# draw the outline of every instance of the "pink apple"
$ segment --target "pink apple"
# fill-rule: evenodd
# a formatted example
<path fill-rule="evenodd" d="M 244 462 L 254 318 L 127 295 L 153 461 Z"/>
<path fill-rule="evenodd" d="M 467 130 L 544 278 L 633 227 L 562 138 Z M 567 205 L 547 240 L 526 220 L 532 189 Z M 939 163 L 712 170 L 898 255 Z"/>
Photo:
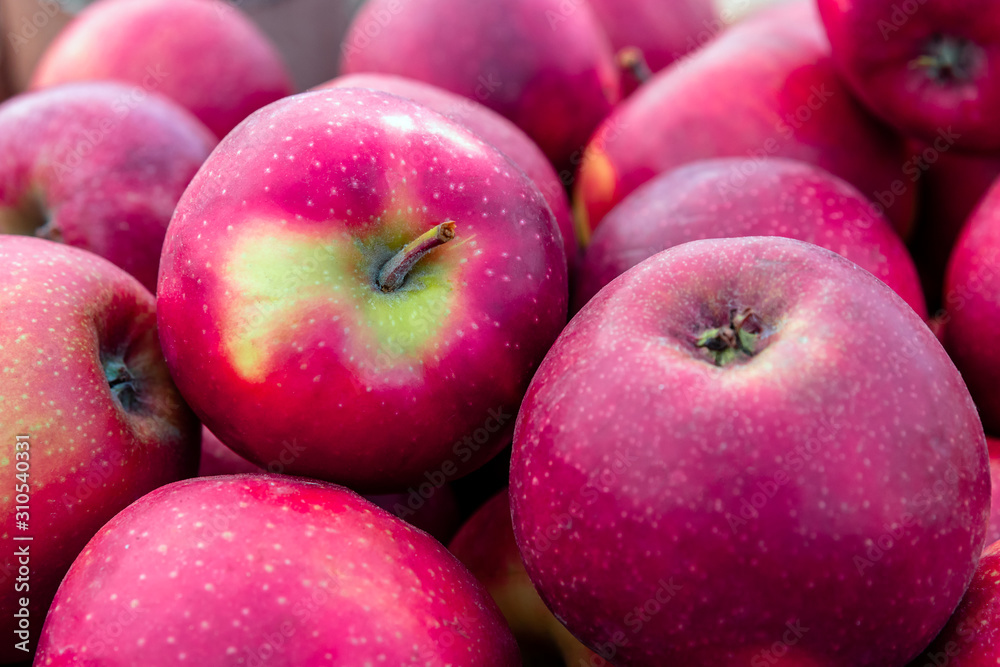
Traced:
<path fill-rule="evenodd" d="M 946 626 L 934 641 L 909 667 L 986 667 L 1000 663 L 1000 580 L 997 573 L 1000 568 L 1000 543 L 993 543 L 984 551 L 968 591 Z"/>
<path fill-rule="evenodd" d="M 905 134 L 932 142 L 944 128 L 955 135 L 959 146 L 976 151 L 1000 150 L 1000 130 L 996 123 L 996 112 L 1000 104 L 1000 6 L 993 0 L 851 0 L 817 0 L 832 47 L 833 56 L 840 72 L 852 90 L 874 113 Z"/>
<path fill-rule="evenodd" d="M 343 76 L 319 87 L 320 89 L 339 88 L 366 88 L 383 91 L 413 100 L 465 126 L 499 149 L 524 171 L 540 189 L 554 214 L 562 236 L 570 268 L 576 265 L 578 248 L 569 201 L 564 185 L 551 164 L 535 143 L 514 124 L 479 103 L 422 82 L 397 76 L 369 73 Z"/>
<path fill-rule="evenodd" d="M 945 307 L 948 317 L 945 333 L 945 346 L 961 372 L 978 407 L 986 430 L 994 434 L 1000 434 L 1000 352 L 995 342 L 996 338 L 993 334 L 1000 325 L 1000 183 L 992 188 L 965 226 L 949 261 L 945 290 Z"/>
<path fill-rule="evenodd" d="M 820 166 L 855 186 L 868 198 L 877 198 L 898 230 L 907 231 L 913 215 L 915 189 L 900 171 L 906 157 L 903 143 L 861 110 L 837 76 L 829 54 L 829 47 L 814 6 L 801 0 L 770 9 L 739 24 L 678 65 L 664 70 L 616 109 L 596 133 L 583 159 L 575 196 L 581 234 L 592 231 L 612 208 L 651 177 L 689 162 L 716 157 L 742 157 L 757 161 L 770 157 L 794 158 Z"/>
<path fill-rule="evenodd" d="M 587 250 L 576 286 L 574 302 L 577 310 L 609 282 L 633 266 L 663 250 L 698 239 L 752 236 L 781 236 L 813 243 L 843 255 L 888 284 L 922 317 L 926 317 L 926 308 L 917 273 L 906 248 L 889 224 L 855 188 L 824 170 L 806 163 L 777 158 L 758 161 L 736 158 L 699 161 L 660 175 L 636 190 L 606 216 Z"/>
<path fill-rule="evenodd" d="M 989 467 L 982 428 L 962 379 L 931 331 L 904 301 L 867 271 L 826 249 L 792 239 L 754 237 L 695 241 L 657 254 L 613 281 L 571 321 L 534 377 L 518 418 L 511 469 L 511 497 L 515 534 L 530 577 L 549 607 L 577 637 L 614 664 L 708 666 L 769 663 L 778 655 L 797 665 L 901 667 L 933 639 L 962 597 L 982 549 L 990 505 Z"/>
<path fill-rule="evenodd" d="M 575 163 L 594 130 L 620 98 L 619 76 L 611 46 L 588 3 L 553 0 L 367 0 L 354 20 L 343 45 L 342 73 L 377 72 L 418 79 L 482 103 L 508 118 L 527 133 L 556 166 L 563 168 Z"/>
<path fill-rule="evenodd" d="M 613 48 L 618 51 L 631 47 L 639 49 L 651 71 L 655 73 L 707 42 L 724 28 L 713 1 L 704 0 L 587 0 L 610 39 Z"/>
<path fill-rule="evenodd" d="M 328 484 L 280 476 L 248 475 L 194 479 L 157 489 L 118 515 L 95 536 L 74 564 L 60 588 L 44 630 L 37 661 L 38 665 L 272 665 L 276 667 L 318 667 L 322 665 L 449 665 L 473 667 L 506 667 L 519 664 L 516 645 L 498 610 L 483 587 L 439 543 L 348 490 Z"/>
<path fill-rule="evenodd" d="M 532 665 L 560 664 L 572 667 L 598 665 L 600 658 L 585 647 L 555 618 L 542 601 L 529 579 L 516 544 L 512 527 L 508 493 L 506 489 L 491 499 L 472 516 L 451 542 L 449 549 L 484 585 L 499 607 L 517 639 L 525 664 Z"/>
<path fill-rule="evenodd" d="M 155 291 L 160 252 L 168 224 L 181 194 L 216 144 L 214 136 L 188 112 L 156 94 L 114 83 L 80 83 L 20 96 L 0 106 L 0 212 L 0 233 L 37 235 L 99 254 L 137 278 L 147 289 Z"/>
<path fill-rule="evenodd" d="M 234 6 L 222 0 L 98 0 L 79 14 L 49 47 L 35 71 L 31 84 L 34 89 L 75 81 L 110 79 L 127 82 L 167 96 L 189 110 L 221 138 L 252 112 L 293 92 L 291 81 L 279 54 L 259 29 Z"/>
<path fill-rule="evenodd" d="M 4 552 L 0 562 L 4 643 L 0 649 L 0 663 L 14 662 L 30 656 L 55 590 L 74 558 L 102 525 L 131 502 L 152 489 L 194 473 L 197 463 L 199 426 L 170 379 L 157 338 L 154 297 L 133 278 L 96 255 L 40 239 L 0 235 L 0 368 L 0 442 L 4 442 L 0 465 L 10 483 L 2 498 Z"/>
<path fill-rule="evenodd" d="M 371 90 L 337 89 L 290 97 L 258 112 L 220 144 L 182 198 L 167 235 L 160 272 L 158 314 L 166 357 L 181 390 L 208 427 L 238 453 L 259 464 L 278 459 L 283 440 L 293 434 L 302 451 L 284 471 L 344 483 L 367 493 L 392 493 L 439 476 L 454 480 L 486 462 L 505 445 L 527 382 L 566 321 L 568 291 L 562 242 L 551 211 L 535 185 L 501 153 L 467 129 L 412 101 Z"/>

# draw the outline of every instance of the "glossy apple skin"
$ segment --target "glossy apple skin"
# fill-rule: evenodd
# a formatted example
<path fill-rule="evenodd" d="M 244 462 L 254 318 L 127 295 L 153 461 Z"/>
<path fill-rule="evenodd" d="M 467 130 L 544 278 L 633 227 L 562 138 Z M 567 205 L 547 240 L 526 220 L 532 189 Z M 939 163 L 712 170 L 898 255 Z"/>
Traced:
<path fill-rule="evenodd" d="M 828 250 L 790 239 L 754 237 L 697 241 L 660 253 L 613 281 L 570 322 L 535 376 L 518 417 L 511 470 L 511 497 L 515 534 L 528 571 L 550 609 L 587 645 L 615 648 L 614 664 L 709 666 L 761 662 L 796 622 L 809 629 L 784 647 L 803 665 L 901 666 L 923 649 L 943 626 L 965 591 L 983 546 L 990 501 L 990 479 L 983 431 L 961 377 L 930 330 L 903 300 L 867 272 Z M 717 368 L 695 338 L 746 307 L 753 308 L 763 327 L 757 355 Z M 637 626 L 636 610 L 649 604 L 655 613 Z M 872 614 L 873 599 L 892 613 Z"/>
<path fill-rule="evenodd" d="M 284 472 L 341 482 L 368 494 L 402 491 L 440 472 L 450 481 L 482 465 L 507 443 L 519 402 L 535 369 L 566 321 L 568 291 L 563 246 L 551 211 L 533 183 L 501 153 L 468 130 L 412 101 L 371 90 L 337 89 L 290 97 L 257 113 L 221 143 L 183 196 L 168 232 L 161 264 L 158 311 L 165 354 L 180 388 L 206 425 L 238 453 L 259 464 L 278 459 L 292 424 L 299 451 Z M 374 281 L 382 265 L 406 244 L 439 223 L 456 220 L 456 239 L 423 257 L 398 291 L 383 295 Z"/>
<path fill-rule="evenodd" d="M 502 116 L 475 101 L 422 82 L 397 76 L 373 73 L 365 73 L 339 77 L 318 88 L 368 88 L 382 91 L 410 99 L 431 109 L 470 129 L 505 154 L 529 176 L 542 193 L 553 212 L 562 236 L 569 267 L 573 269 L 577 260 L 578 247 L 567 191 L 555 170 L 542 151 L 522 130 Z"/>
<path fill-rule="evenodd" d="M 642 51 L 647 64 L 652 72 L 658 72 L 679 58 L 701 46 L 724 28 L 714 3 L 705 0 L 593 0 L 587 0 L 607 34 L 615 51 L 628 47 L 637 47 Z"/>
<path fill-rule="evenodd" d="M 884 217 L 854 187 L 818 167 L 798 161 L 774 158 L 754 163 L 740 158 L 722 158 L 692 163 L 660 175 L 633 192 L 601 222 L 587 250 L 575 290 L 574 304 L 576 311 L 614 278 L 656 253 L 692 240 L 750 236 L 780 236 L 805 241 L 833 250 L 867 270 L 894 289 L 921 317 L 926 318 L 926 308 L 917 272 L 904 244 Z"/>
<path fill-rule="evenodd" d="M 98 80 L 118 80 L 161 93 L 188 109 L 219 137 L 223 137 L 252 112 L 293 92 L 292 83 L 279 54 L 264 34 L 241 12 L 222 0 L 98 0 L 81 12 L 50 45 L 36 68 L 30 86 L 36 89 L 75 81 Z"/>
<path fill-rule="evenodd" d="M 332 664 L 420 664 L 506 667 L 519 664 L 516 645 L 497 608 L 481 585 L 436 541 L 341 486 L 282 476 L 246 475 L 191 479 L 158 489 L 119 514 L 94 537 L 74 564 L 59 591 L 41 641 L 37 665 L 174 665 L 181 661 L 197 665 L 266 664 L 278 667 L 310 667 Z M 106 630 L 118 621 L 131 641 L 112 640 Z"/>
<path fill-rule="evenodd" d="M 873 198 L 875 192 L 887 192 L 898 179 L 900 195 L 893 195 L 886 213 L 900 232 L 908 229 L 913 215 L 915 188 L 899 172 L 906 158 L 903 143 L 860 109 L 836 74 L 824 32 L 812 3 L 799 1 L 775 7 L 743 21 L 679 64 L 661 72 L 617 108 L 596 132 L 585 154 L 575 189 L 574 201 L 581 234 L 594 229 L 612 208 L 655 175 L 696 160 L 720 157 L 742 157 L 757 161 L 767 157 L 786 157 L 816 164 L 854 185 L 867 197 Z"/>
<path fill-rule="evenodd" d="M 945 284 L 945 307 L 948 317 L 945 333 L 945 346 L 963 376 L 978 407 L 987 432 L 1000 435 L 1000 353 L 990 332 L 1000 325 L 1000 185 L 994 185 L 965 226 L 950 259 Z"/>
<path fill-rule="evenodd" d="M 96 255 L 45 240 L 18 236 L 0 236 L 0 309 L 5 314 L 0 329 L 0 413 L 1 469 L 10 480 L 10 490 L 0 497 L 5 548 L 0 560 L 2 628 L 9 639 L 17 625 L 13 615 L 22 596 L 30 599 L 30 639 L 37 643 L 43 619 L 57 586 L 77 554 L 104 523 L 136 499 L 154 488 L 193 474 L 197 467 L 199 428 L 196 419 L 184 403 L 169 376 L 157 338 L 153 297 L 133 278 Z M 29 530 L 17 529 L 15 485 L 16 443 L 18 435 L 28 435 Z M 29 591 L 14 591 L 19 562 L 14 546 L 30 546 Z M 107 372 L 123 362 L 134 378 L 130 387 L 110 388 Z M 9 640 L 0 649 L 0 662 L 13 662 L 27 657 Z M 31 542 L 14 542 L 13 537 L 32 536 Z"/>
<path fill-rule="evenodd" d="M 33 233 L 99 254 L 137 278 L 149 291 L 155 291 L 160 252 L 167 227 L 180 196 L 218 141 L 193 115 L 164 98 L 115 83 L 83 83 L 22 95 L 0 106 L 0 233 Z M 41 230 L 28 229 L 13 219 L 24 205 L 38 207 L 46 225 Z"/>
<path fill-rule="evenodd" d="M 986 547 L 969 588 L 947 625 L 923 654 L 910 663 L 909 667 L 986 667 L 997 664 L 1000 659 L 1000 543 L 994 543 Z"/>
<path fill-rule="evenodd" d="M 505 489 L 486 503 L 465 523 L 449 545 L 449 549 L 485 587 L 499 607 L 516 638 L 526 665 L 547 665 L 556 663 L 574 667 L 581 664 L 588 665 L 599 658 L 580 643 L 551 613 L 540 598 L 526 572 L 513 533 L 508 493 Z"/>
<path fill-rule="evenodd" d="M 482 103 L 515 123 L 533 139 L 558 168 L 574 165 L 595 128 L 606 117 L 620 98 L 620 79 L 611 45 L 588 4 L 547 0 L 409 0 L 367 0 L 356 16 L 343 44 L 342 73 L 379 72 L 421 80 Z"/>
<path fill-rule="evenodd" d="M 878 116 L 906 135 L 932 141 L 942 128 L 950 128 L 959 136 L 956 144 L 971 151 L 994 151 L 1000 147 L 1000 131 L 995 120 L 1000 100 L 1000 7 L 991 0 L 922 0 L 904 5 L 893 0 L 817 0 L 838 69 L 855 94 Z M 967 40 L 976 45 L 970 75 L 963 79 L 952 78 L 942 81 L 933 76 L 928 68 L 914 66 L 914 61 L 926 54 L 932 41 L 940 37 Z"/>

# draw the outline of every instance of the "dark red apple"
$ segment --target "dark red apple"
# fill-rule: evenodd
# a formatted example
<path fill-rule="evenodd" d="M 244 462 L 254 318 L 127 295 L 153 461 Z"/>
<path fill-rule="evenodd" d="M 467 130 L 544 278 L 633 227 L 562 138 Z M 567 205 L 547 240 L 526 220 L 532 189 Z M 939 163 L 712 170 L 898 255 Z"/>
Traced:
<path fill-rule="evenodd" d="M 150 291 L 155 291 L 160 253 L 169 220 L 184 190 L 216 144 L 216 138 L 192 115 L 167 99 L 134 87 L 107 82 L 74 84 L 19 96 L 0 107 L 0 233 L 36 235 L 97 253 L 134 276 Z"/>
<path fill-rule="evenodd" d="M 581 644 L 551 613 L 540 598 L 526 572 L 513 533 L 508 493 L 506 489 L 486 503 L 466 522 L 450 544 L 449 549 L 483 584 L 496 602 L 512 630 L 520 648 L 525 665 L 538 666 L 565 665 L 571 667 L 588 666 L 601 659 Z"/>
<path fill-rule="evenodd" d="M 599 226 L 587 250 L 576 285 L 574 303 L 577 310 L 617 276 L 656 253 L 692 240 L 749 236 L 780 236 L 810 242 L 841 254 L 887 283 L 922 317 L 926 317 L 926 308 L 917 273 L 906 248 L 891 226 L 855 188 L 824 170 L 806 163 L 777 158 L 759 161 L 737 158 L 722 158 L 692 163 L 660 175 L 639 188 L 608 214 Z"/>
<path fill-rule="evenodd" d="M 945 329 L 945 346 L 961 372 L 978 407 L 986 430 L 993 434 L 1000 434 L 1000 348 L 993 333 L 1000 330 L 1000 182 L 991 189 L 967 223 L 950 258 L 945 287 L 945 308 L 947 312 L 947 323 Z"/>
<path fill-rule="evenodd" d="M 197 466 L 199 426 L 171 380 L 157 338 L 154 297 L 131 276 L 95 254 L 41 239 L 19 236 L 0 236 L 0 441 L 0 467 L 7 485 L 0 497 L 4 548 L 0 561 L 0 608 L 4 641 L 0 646 L 0 663 L 10 663 L 30 657 L 55 591 L 74 558 L 102 525 L 140 496 L 162 485 L 194 474 Z"/>
<path fill-rule="evenodd" d="M 332 89 L 288 97 L 255 114 L 221 142 L 184 194 L 169 228 L 161 264 L 158 315 L 166 357 L 181 390 L 208 428 L 239 454 L 262 466 L 279 458 L 290 435 L 301 450 L 283 472 L 339 481 L 370 494 L 398 492 L 435 478 L 456 479 L 486 462 L 508 443 L 515 413 L 531 376 L 566 321 L 568 294 L 565 255 L 553 214 L 536 186 L 508 158 L 471 131 L 412 101 L 372 90 Z"/>
<path fill-rule="evenodd" d="M 379 72 L 421 80 L 482 103 L 508 118 L 527 133 L 558 168 L 572 164 L 574 154 L 581 154 L 592 132 L 620 99 L 619 75 L 612 47 L 588 3 L 557 0 L 367 0 L 355 18 L 343 45 L 342 73 Z"/>
<path fill-rule="evenodd" d="M 710 0 L 588 0 L 616 51 L 631 47 L 638 48 L 651 72 L 658 72 L 686 54 L 705 44 L 725 28 L 714 3 Z"/>
<path fill-rule="evenodd" d="M 878 116 L 905 134 L 932 142 L 943 129 L 954 135 L 959 146 L 974 151 L 992 151 L 1000 149 L 1000 129 L 995 120 L 1000 104 L 1000 5 L 990 0 L 817 0 L 839 71 L 855 94 Z"/>
<path fill-rule="evenodd" d="M 991 505 L 990 520 L 986 536 L 986 544 L 991 545 L 995 542 L 1000 541 L 1000 439 L 987 435 L 987 439 L 990 461 L 991 483 L 993 491 Z"/>
<path fill-rule="evenodd" d="M 144 665 L 155 667 L 178 664 L 313 667 L 324 665 L 453 665 L 457 667 L 507 667 L 520 665 L 516 644 L 499 611 L 479 582 L 438 542 L 343 487 L 282 476 L 245 475 L 194 479 L 160 488 L 121 512 L 92 539 L 64 579 L 43 632 L 36 664 L 53 666 Z"/>
<path fill-rule="evenodd" d="M 569 201 L 564 184 L 540 148 L 518 127 L 489 108 L 470 99 L 419 81 L 391 75 L 368 73 L 342 76 L 318 88 L 366 88 L 383 91 L 413 100 L 467 127 L 503 152 L 531 178 L 541 191 L 554 214 L 562 236 L 569 265 L 573 269 L 577 261 L 578 246 Z"/>
<path fill-rule="evenodd" d="M 837 76 L 819 18 L 811 2 L 797 1 L 770 9 L 739 24 L 675 67 L 667 68 L 617 108 L 596 132 L 584 156 L 576 186 L 575 201 L 580 234 L 588 234 L 623 198 L 656 175 L 692 161 L 717 157 L 740 157 L 758 161 L 770 157 L 788 157 L 816 164 L 857 187 L 867 198 L 878 199 L 896 228 L 904 233 L 912 222 L 915 188 L 900 172 L 906 158 L 903 142 L 863 112 Z"/>
<path fill-rule="evenodd" d="M 963 599 L 946 626 L 934 641 L 909 667 L 988 667 L 1000 663 L 1000 543 L 993 543 L 984 551 L 971 584 Z"/>
<path fill-rule="evenodd" d="M 237 7 L 241 2 L 228 3 L 221 0 L 98 0 L 79 14 L 59 35 L 46 51 L 32 76 L 31 86 L 36 89 L 75 81 L 116 80 L 142 87 L 145 92 L 159 92 L 189 110 L 219 137 L 223 137 L 252 112 L 293 92 L 291 80 L 279 53 L 267 38 Z"/>
<path fill-rule="evenodd" d="M 770 663 L 779 655 L 795 665 L 900 667 L 924 649 L 945 624 L 964 593 L 982 550 L 989 515 L 990 477 L 983 429 L 961 377 L 934 335 L 903 300 L 868 272 L 826 249 L 792 239 L 751 237 L 697 241 L 674 247 L 641 263 L 611 283 L 570 322 L 534 377 L 518 418 L 511 469 L 511 497 L 515 534 L 530 577 L 551 610 L 581 640 L 614 664 L 709 666 Z"/>

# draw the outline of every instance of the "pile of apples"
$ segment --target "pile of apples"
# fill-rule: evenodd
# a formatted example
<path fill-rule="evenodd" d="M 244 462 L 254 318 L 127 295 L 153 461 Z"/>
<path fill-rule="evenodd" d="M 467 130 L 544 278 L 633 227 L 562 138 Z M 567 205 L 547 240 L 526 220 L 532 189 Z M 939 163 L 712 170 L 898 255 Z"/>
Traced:
<path fill-rule="evenodd" d="M 0 104 L 0 609 L 0 663 L 48 666 L 541 666 L 966 667 L 1000 664 L 1000 501 L 991 516 L 991 484 L 999 480 L 1000 414 L 1000 181 L 1000 12 L 995 0 L 793 0 L 740 18 L 706 0 L 366 0 L 341 45 L 341 77 L 298 93 L 281 55 L 238 5 L 217 0 L 95 0 L 49 45 L 28 89 Z"/>

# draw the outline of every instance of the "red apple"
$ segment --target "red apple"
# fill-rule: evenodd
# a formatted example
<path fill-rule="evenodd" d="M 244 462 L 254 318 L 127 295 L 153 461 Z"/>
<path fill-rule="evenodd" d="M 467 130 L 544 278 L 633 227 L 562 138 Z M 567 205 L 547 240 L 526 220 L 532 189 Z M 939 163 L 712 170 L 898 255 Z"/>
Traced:
<path fill-rule="evenodd" d="M 717 157 L 742 157 L 757 161 L 770 157 L 788 157 L 816 164 L 857 187 L 866 197 L 879 199 L 896 228 L 904 232 L 912 221 L 915 187 L 899 172 L 906 158 L 903 143 L 860 109 L 836 74 L 821 23 L 811 3 L 799 1 L 773 8 L 743 22 L 676 66 L 665 69 L 615 110 L 598 130 L 586 152 L 576 186 L 577 219 L 581 234 L 587 234 L 625 197 L 655 175 L 692 161 Z"/>
<path fill-rule="evenodd" d="M 606 216 L 587 250 L 576 286 L 575 305 L 577 310 L 617 276 L 656 253 L 693 240 L 749 236 L 781 236 L 809 242 L 841 254 L 888 284 L 922 317 L 926 317 L 926 308 L 917 273 L 906 248 L 889 224 L 855 188 L 824 170 L 806 163 L 777 158 L 758 161 L 736 158 L 723 158 L 692 163 L 660 175 L 636 190 Z"/>
<path fill-rule="evenodd" d="M 585 647 L 555 618 L 542 601 L 529 579 L 516 544 L 512 527 L 508 493 L 506 489 L 482 506 L 461 529 L 449 546 L 449 550 L 482 582 L 501 610 L 517 641 L 526 665 L 566 665 L 570 667 L 587 666 L 600 658 Z"/>
<path fill-rule="evenodd" d="M 529 574 L 548 606 L 577 637 L 614 664 L 708 666 L 770 663 L 777 656 L 794 656 L 793 665 L 900 667 L 926 646 L 944 625 L 966 589 L 982 548 L 989 514 L 990 478 L 983 430 L 962 379 L 931 331 L 904 301 L 867 271 L 823 248 L 790 239 L 754 237 L 697 241 L 672 248 L 641 263 L 611 283 L 570 322 L 533 379 L 517 421 L 510 488 L 515 534 Z"/>
<path fill-rule="evenodd" d="M 1000 130 L 995 120 L 1000 103 L 1000 5 L 991 0 L 817 0 L 832 47 L 833 56 L 840 72 L 854 93 L 877 115 L 905 134 L 932 142 L 944 128 L 956 138 L 957 146 L 976 151 L 1000 150 Z"/>
<path fill-rule="evenodd" d="M 217 141 L 195 117 L 166 99 L 138 88 L 112 83 L 83 83 L 22 95 L 0 106 L 0 217 L 0 233 L 36 235 L 97 253 L 136 277 L 147 289 L 155 291 L 160 252 L 168 223 L 179 198 Z"/>
<path fill-rule="evenodd" d="M 612 48 L 589 4 L 559 0 L 367 0 L 355 18 L 343 45 L 342 73 L 377 72 L 418 79 L 480 102 L 508 118 L 526 132 L 559 168 L 570 165 L 585 146 L 592 132 L 620 99 L 619 77 Z"/>
<path fill-rule="evenodd" d="M 318 667 L 322 665 L 448 665 L 475 667 L 520 665 L 514 640 L 486 590 L 439 543 L 343 487 L 280 476 L 246 475 L 195 479 L 170 485 L 149 494 L 115 517 L 94 537 L 74 564 L 60 588 L 42 636 L 38 665 L 273 665 L 277 667 Z"/>
<path fill-rule="evenodd" d="M 293 92 L 289 76 L 275 48 L 253 23 L 230 4 L 221 0 L 98 0 L 78 15 L 49 47 L 35 71 L 31 84 L 35 89 L 68 82 L 107 79 L 123 81 L 163 94 L 188 109 L 221 138 L 252 112 Z"/>
<path fill-rule="evenodd" d="M 945 347 L 960 370 L 978 407 L 986 430 L 994 434 L 1000 434 L 1000 352 L 995 342 L 996 336 L 992 334 L 1000 327 L 1000 182 L 990 191 L 967 223 L 950 258 L 945 287 L 945 307 L 948 319 L 945 329 Z"/>
<path fill-rule="evenodd" d="M 469 99 L 419 81 L 391 75 L 369 73 L 343 76 L 319 87 L 320 89 L 341 88 L 366 88 L 383 91 L 413 100 L 455 121 L 471 130 L 504 153 L 528 175 L 543 194 L 554 214 L 563 239 L 568 263 L 571 268 L 576 265 L 578 248 L 570 206 L 565 187 L 551 164 L 535 143 L 514 124 L 481 104 Z"/>
<path fill-rule="evenodd" d="M 292 425 L 301 452 L 284 472 L 338 481 L 368 493 L 391 493 L 436 478 L 454 479 L 485 463 L 506 444 L 517 408 L 533 372 L 566 321 L 568 295 L 564 250 L 552 213 L 535 185 L 496 149 L 465 128 L 412 101 L 375 91 L 341 88 L 289 97 L 255 114 L 221 143 L 184 194 L 168 232 L 160 272 L 158 314 L 166 357 L 181 390 L 208 427 L 238 453 L 261 465 L 276 459 Z"/>
<path fill-rule="evenodd" d="M 0 465 L 10 485 L 2 496 L 4 553 L 0 559 L 2 628 L 6 639 L 0 648 L 0 663 L 14 662 L 30 656 L 56 588 L 75 557 L 103 524 L 136 499 L 154 488 L 194 473 L 197 463 L 198 425 L 170 379 L 157 338 L 154 297 L 133 278 L 96 255 L 40 239 L 0 235 L 0 368 L 0 438 L 3 448 Z"/>
<path fill-rule="evenodd" d="M 946 626 L 934 641 L 909 667 L 986 667 L 1000 663 L 1000 560 L 1000 543 L 993 543 L 984 551 L 971 584 L 960 604 Z"/>
<path fill-rule="evenodd" d="M 724 26 L 713 2 L 708 0 L 587 0 L 606 32 L 614 49 L 619 51 L 631 47 L 640 49 L 651 72 L 658 72 L 676 60 L 706 43 L 723 30 Z"/>

